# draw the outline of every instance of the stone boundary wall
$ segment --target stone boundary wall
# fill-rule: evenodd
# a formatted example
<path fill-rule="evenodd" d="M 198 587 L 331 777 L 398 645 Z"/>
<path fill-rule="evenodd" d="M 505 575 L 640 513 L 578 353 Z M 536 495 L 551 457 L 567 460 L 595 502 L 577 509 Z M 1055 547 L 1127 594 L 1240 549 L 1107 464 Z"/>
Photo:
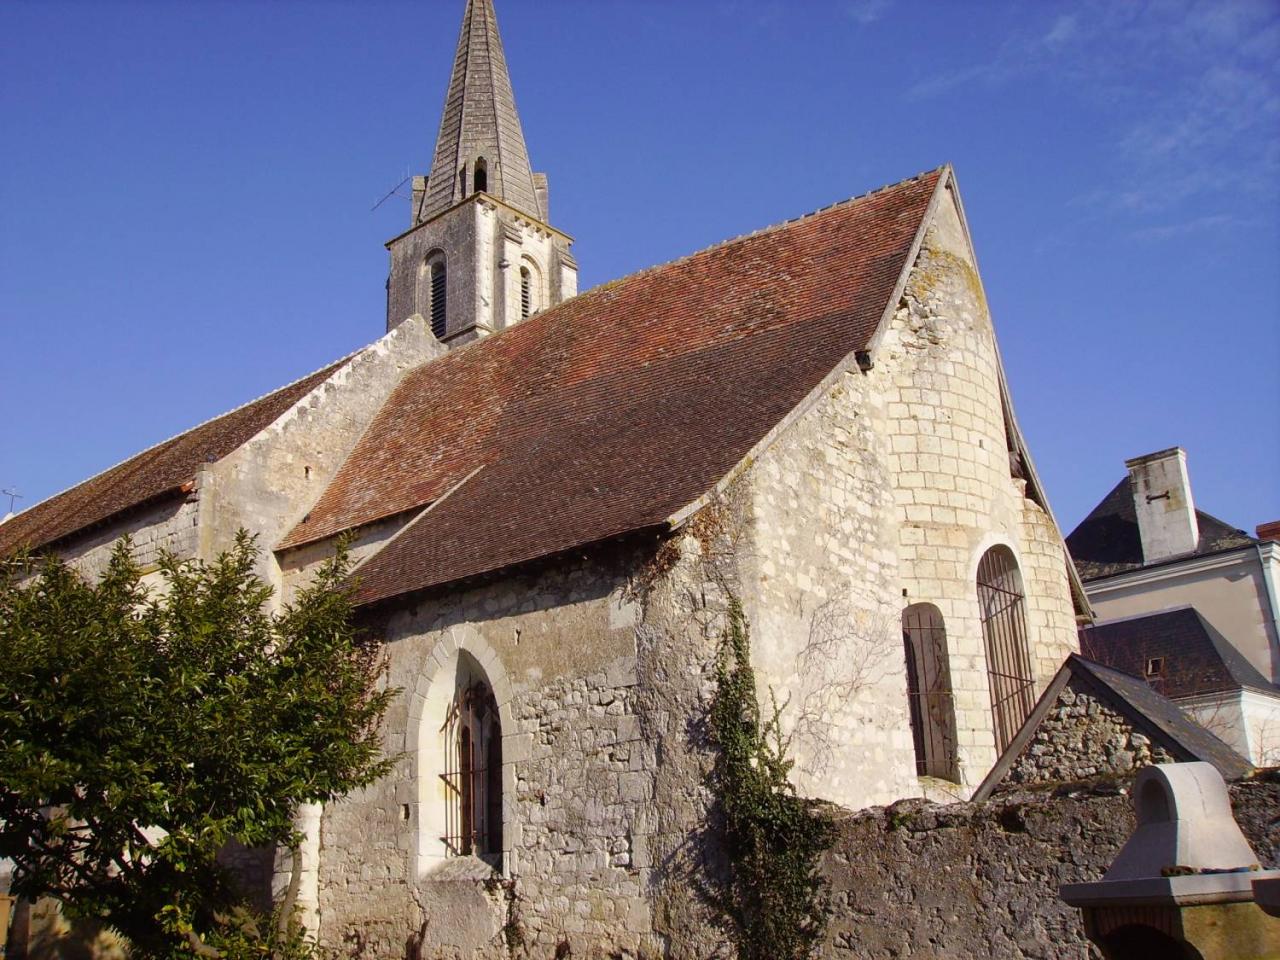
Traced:
<path fill-rule="evenodd" d="M 853 814 L 839 822 L 839 837 L 823 868 L 831 881 L 833 914 L 821 958 L 935 960 L 986 957 L 1008 960 L 1097 960 L 1101 955 L 1087 943 L 1079 913 L 1057 899 L 1057 888 L 1064 883 L 1100 879 L 1134 828 L 1131 800 L 1115 782 L 1102 781 L 1076 788 L 1011 793 L 987 802 L 941 806 L 916 799 Z M 1229 785 L 1235 816 L 1264 868 L 1280 866 L 1280 772 L 1272 769 L 1255 780 Z"/>

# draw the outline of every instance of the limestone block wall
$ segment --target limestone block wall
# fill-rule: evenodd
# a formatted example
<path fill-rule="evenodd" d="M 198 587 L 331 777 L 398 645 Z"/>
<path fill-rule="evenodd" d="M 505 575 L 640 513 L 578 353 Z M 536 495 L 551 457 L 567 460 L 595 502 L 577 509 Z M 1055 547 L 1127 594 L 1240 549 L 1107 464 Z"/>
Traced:
<path fill-rule="evenodd" d="M 199 546 L 199 527 L 201 516 L 201 490 L 198 482 L 190 494 L 177 494 L 156 504 L 141 508 L 107 525 L 68 539 L 58 545 L 58 553 L 84 575 L 92 579 L 101 576 L 118 541 L 125 536 L 131 537 L 134 558 L 144 572 L 144 579 L 155 580 L 154 572 L 162 554 L 168 552 L 181 559 L 197 557 Z"/>
<path fill-rule="evenodd" d="M 317 890 L 320 938 L 327 944 L 356 944 L 369 956 L 403 956 L 408 942 L 421 957 L 506 956 L 509 943 L 520 941 L 532 956 L 553 956 L 563 943 L 577 955 L 589 944 L 631 949 L 652 939 L 653 920 L 646 895 L 653 863 L 655 749 L 644 735 L 637 650 L 641 610 L 628 588 L 628 562 L 616 554 L 502 579 L 470 590 L 423 599 L 380 620 L 390 660 L 387 682 L 400 690 L 385 722 L 387 751 L 400 757 L 395 772 L 377 784 L 323 810 Z M 484 675 L 496 698 L 502 731 L 503 848 L 499 873 L 477 858 L 444 856 L 441 765 L 446 759 L 440 721 L 462 673 Z"/>
<path fill-rule="evenodd" d="M 391 263 L 388 285 L 388 330 L 392 329 L 412 315 L 429 313 L 428 287 L 423 278 L 423 265 L 434 252 L 444 253 L 447 271 L 447 338 L 454 347 L 517 323 L 521 318 L 520 268 L 527 265 L 535 277 L 535 309 L 540 311 L 577 295 L 577 268 L 569 253 L 569 238 L 485 195 L 478 195 L 391 242 Z"/>
<path fill-rule="evenodd" d="M 1127 719 L 1104 703 L 1074 679 L 1069 681 L 1039 725 L 1035 735 L 1012 764 L 1001 785 L 1001 790 L 1021 785 L 1082 781 L 1101 775 L 1125 775 L 1150 764 L 1175 762 L 1176 758 L 1166 748 L 1135 729 Z"/>
<path fill-rule="evenodd" d="M 201 531 L 201 553 L 208 558 L 227 548 L 240 528 L 258 535 L 261 552 L 258 575 L 276 589 L 276 602 L 284 595 L 284 575 L 270 549 L 309 511 L 405 372 L 444 352 L 430 335 L 425 319 L 415 316 L 356 355 L 279 419 L 226 458 L 210 466 L 201 487 L 205 508 Z"/>
<path fill-rule="evenodd" d="M 976 576 L 984 552 L 999 544 L 1012 550 L 1022 579 L 1034 701 L 1077 643 L 1062 540 L 1049 514 L 1026 496 L 1026 481 L 1013 475 L 999 360 L 994 334 L 957 208 L 949 199 L 934 214 L 904 293 L 864 375 L 855 368 L 837 375 L 817 402 L 787 425 L 749 467 L 750 508 L 740 519 L 747 574 L 742 595 L 754 628 L 753 654 L 762 682 L 787 704 L 786 722 L 793 733 L 800 789 L 855 808 L 930 791 L 964 797 L 980 782 L 997 757 Z M 915 603 L 933 603 L 944 619 L 957 742 L 959 784 L 916 778 L 900 620 L 904 608 Z"/>
<path fill-rule="evenodd" d="M 931 222 L 903 298 L 877 354 L 877 371 L 882 377 L 889 443 L 888 470 L 897 506 L 902 602 L 936 604 L 944 617 L 957 722 L 961 779 L 967 787 L 978 784 L 997 756 L 976 581 L 977 568 L 984 552 L 999 544 L 1010 549 L 1016 559 L 1026 599 L 1024 613 L 1037 697 L 1077 642 L 1062 539 L 1049 514 L 1025 495 L 1025 481 L 1012 475 L 1006 412 L 1002 401 L 1000 362 L 990 316 L 955 203 L 943 202 Z"/>
<path fill-rule="evenodd" d="M 884 430 L 885 410 L 875 383 L 855 369 L 845 373 L 813 408 L 790 425 L 750 468 L 750 511 L 733 522 L 747 528 L 743 598 L 752 629 L 752 652 L 762 695 L 786 704 L 783 720 L 794 737 L 797 786 L 805 793 L 856 808 L 918 794 L 908 708 L 900 617 L 902 607 L 889 438 Z"/>

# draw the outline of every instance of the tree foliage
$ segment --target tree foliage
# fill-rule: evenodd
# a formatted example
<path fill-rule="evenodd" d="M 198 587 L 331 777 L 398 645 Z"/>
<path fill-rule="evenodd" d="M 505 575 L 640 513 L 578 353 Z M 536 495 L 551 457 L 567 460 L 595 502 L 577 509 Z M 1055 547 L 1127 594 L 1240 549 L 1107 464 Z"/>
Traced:
<path fill-rule="evenodd" d="M 53 895 L 70 915 L 102 921 L 125 937 L 138 954 L 157 957 L 276 954 L 300 940 L 296 924 L 266 922 L 246 909 L 234 878 L 217 860 L 226 845 L 298 847 L 293 818 L 300 803 L 329 801 L 386 773 L 378 728 L 393 691 L 378 689 L 384 663 L 376 647 L 360 643 L 352 624 L 345 551 L 323 567 L 315 583 L 277 615 L 266 609 L 271 590 L 254 575 L 256 545 L 242 532 L 231 550 L 211 563 L 161 560 L 161 585 L 148 592 L 126 541 L 116 548 L 100 581 L 90 583 L 56 558 L 0 560 L 0 855 L 14 861 L 13 892 L 28 899 Z"/>
<path fill-rule="evenodd" d="M 835 839 L 833 824 L 821 806 L 798 796 L 788 777 L 793 766 L 780 725 L 780 708 L 774 704 L 771 718 L 762 721 L 750 657 L 749 629 L 740 602 L 732 597 L 728 610 L 728 629 L 721 643 L 716 692 L 711 711 L 711 734 L 718 751 L 712 779 L 723 819 L 730 874 L 718 895 L 720 908 L 730 922 L 740 960 L 802 960 L 810 956 L 825 928 L 829 913 L 825 883 L 818 871 L 819 860 Z"/>

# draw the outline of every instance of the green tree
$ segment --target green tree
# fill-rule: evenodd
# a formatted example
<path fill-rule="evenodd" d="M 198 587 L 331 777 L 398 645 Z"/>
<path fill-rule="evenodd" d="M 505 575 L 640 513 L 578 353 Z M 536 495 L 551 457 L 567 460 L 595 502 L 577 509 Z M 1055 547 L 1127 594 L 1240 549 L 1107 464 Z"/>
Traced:
<path fill-rule="evenodd" d="M 162 560 L 163 586 L 148 593 L 126 541 L 118 545 L 101 580 L 90 583 L 57 559 L 0 558 L 0 855 L 14 861 L 13 893 L 26 898 L 55 897 L 70 916 L 100 921 L 126 938 L 136 954 L 155 957 L 280 955 L 306 948 L 290 911 L 275 920 L 254 916 L 218 855 L 231 840 L 252 847 L 299 845 L 293 819 L 300 804 L 330 800 L 382 777 L 391 762 L 381 754 L 380 723 L 393 691 L 379 688 L 385 663 L 377 645 L 360 641 L 353 625 L 345 550 L 324 566 L 316 581 L 278 615 L 266 610 L 271 591 L 253 573 L 257 551 L 252 538 L 241 532 L 233 549 L 211 563 Z"/>

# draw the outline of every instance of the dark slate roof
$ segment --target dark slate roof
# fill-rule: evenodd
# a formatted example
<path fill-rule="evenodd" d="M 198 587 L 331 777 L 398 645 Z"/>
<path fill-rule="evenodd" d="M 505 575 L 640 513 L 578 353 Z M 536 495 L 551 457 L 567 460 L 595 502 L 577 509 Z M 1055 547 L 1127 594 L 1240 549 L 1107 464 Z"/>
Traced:
<path fill-rule="evenodd" d="M 889 306 L 945 170 L 940 169 L 815 214 L 595 289 L 506 331 L 437 359 L 406 376 L 306 519 L 278 547 L 293 547 L 383 518 L 433 505 L 360 569 L 360 601 L 368 603 L 667 524 L 673 516 L 706 494 L 846 358 L 865 348 Z"/>
<path fill-rule="evenodd" d="M 1191 718 L 1174 703 L 1139 679 L 1073 653 L 1067 659 L 1000 758 L 974 794 L 973 800 L 987 800 L 1033 738 L 1039 726 L 1069 682 L 1083 685 L 1091 694 L 1123 716 L 1139 731 L 1166 750 L 1180 762 L 1201 761 L 1213 764 L 1226 780 L 1241 779 L 1253 770 L 1252 765 L 1226 743 Z"/>
<path fill-rule="evenodd" d="M 0 526 L 0 557 L 23 547 L 40 548 L 158 498 L 179 493 L 203 465 L 221 460 L 277 419 L 345 363 L 344 359 L 281 389 L 161 443 L 92 478 L 21 513 Z"/>
<path fill-rule="evenodd" d="M 1131 487 L 1131 480 L 1127 475 L 1066 538 L 1068 549 L 1083 578 L 1087 581 L 1141 568 L 1145 565 Z M 1253 544 L 1257 542 L 1246 533 L 1202 511 L 1196 510 L 1200 533 L 1199 545 L 1192 555 L 1206 555 Z M 1159 563 L 1175 562 L 1169 559 Z"/>
<path fill-rule="evenodd" d="M 1164 695 L 1175 699 L 1203 694 L 1219 693 L 1251 688 L 1274 694 L 1280 692 L 1227 640 L 1191 606 L 1097 624 L 1080 629 L 1081 653 L 1093 660 L 1137 678 L 1145 678 L 1148 661 L 1163 657 L 1163 675 L 1151 678 L 1150 685 Z"/>

